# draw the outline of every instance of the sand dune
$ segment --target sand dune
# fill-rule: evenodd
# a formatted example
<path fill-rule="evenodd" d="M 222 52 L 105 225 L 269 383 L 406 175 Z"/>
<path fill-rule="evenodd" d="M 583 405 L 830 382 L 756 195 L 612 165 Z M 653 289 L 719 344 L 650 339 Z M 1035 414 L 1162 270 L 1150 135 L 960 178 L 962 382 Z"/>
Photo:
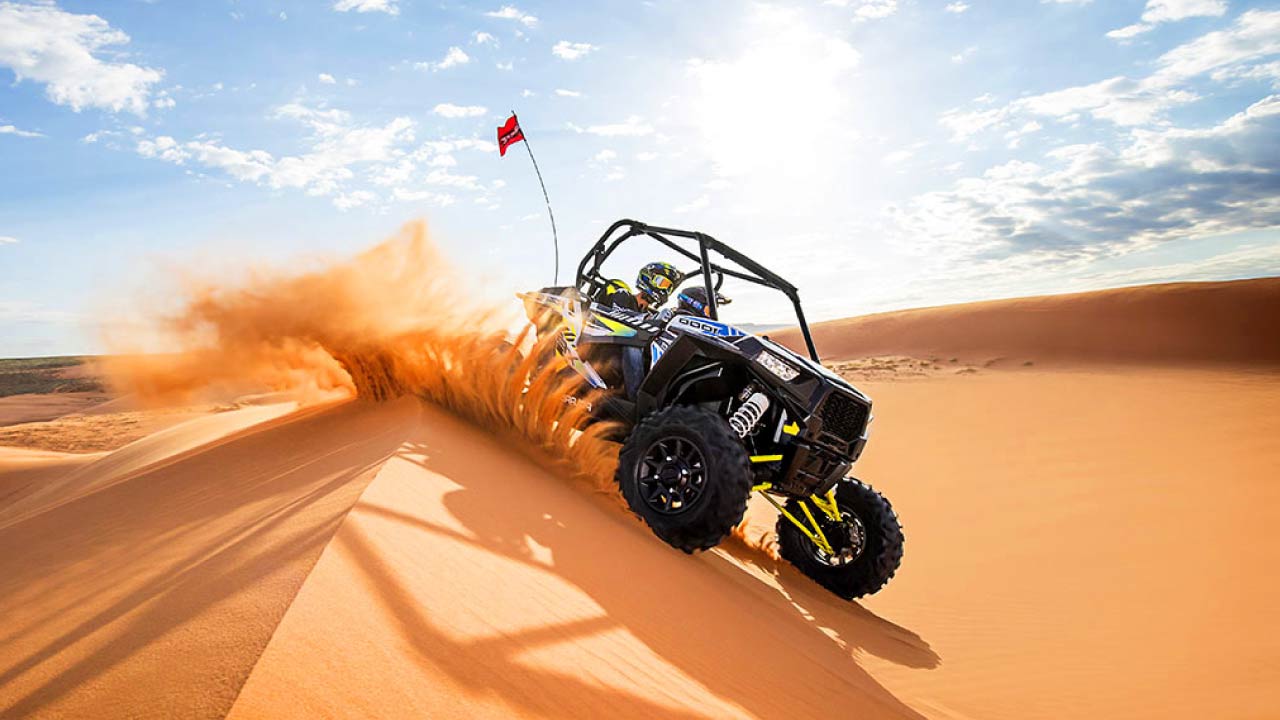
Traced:
<path fill-rule="evenodd" d="M 893 355 L 948 359 L 955 357 L 969 363 L 1016 366 L 1028 362 L 1058 366 L 1077 364 L 1218 364 L 1251 367 L 1280 367 L 1280 277 L 1238 281 L 1150 285 L 1076 294 L 1022 298 L 885 313 L 815 324 L 812 328 L 816 344 L 824 360 Z M 804 347 L 796 331 L 782 331 L 772 336 L 794 347 Z"/>
<path fill-rule="evenodd" d="M 666 547 L 608 497 L 566 477 L 513 432 L 493 433 L 417 398 L 378 404 L 357 401 L 237 416 L 239 425 L 180 427 L 111 453 L 83 457 L 16 451 L 0 454 L 0 558 L 0 717 L 638 717 L 1245 718 L 1269 716 L 1280 704 L 1279 542 L 1271 531 L 1280 497 L 1280 377 L 1255 332 L 1271 286 L 1262 291 L 1235 294 L 1239 336 L 1202 335 L 1199 321 L 1176 321 L 1188 306 L 1180 290 L 1122 290 L 1164 323 L 1160 342 L 1132 328 L 1138 314 L 1098 311 L 1098 297 L 1057 298 L 1038 326 L 1048 336 L 1074 303 L 1104 327 L 1074 347 L 1039 337 L 1018 347 L 1035 351 L 1033 368 L 898 378 L 889 370 L 862 386 L 877 400 L 873 436 L 857 472 L 892 498 L 907 528 L 907 555 L 900 574 L 883 592 L 858 604 L 838 601 L 761 550 L 737 543 L 691 558 Z M 1012 355 L 1013 340 L 987 308 L 950 311 L 975 328 L 939 354 Z M 420 360 L 409 366 L 428 393 L 456 410 L 486 400 L 447 388 L 467 374 L 426 375 Z M 884 319 L 827 326 L 825 343 L 841 340 L 832 328 L 862 329 L 841 348 L 858 348 Z M 768 533 L 773 513 L 752 505 L 747 539 Z M 1170 362 L 1139 362 L 1158 346 L 1172 354 Z M 1003 301 L 1013 324 L 1026 310 L 1018 301 Z M 1240 366 L 1247 347 L 1263 348 L 1255 364 Z M 1219 341 L 1225 349 L 1211 359 L 1199 345 Z M 493 411 L 470 412 L 492 428 Z"/>

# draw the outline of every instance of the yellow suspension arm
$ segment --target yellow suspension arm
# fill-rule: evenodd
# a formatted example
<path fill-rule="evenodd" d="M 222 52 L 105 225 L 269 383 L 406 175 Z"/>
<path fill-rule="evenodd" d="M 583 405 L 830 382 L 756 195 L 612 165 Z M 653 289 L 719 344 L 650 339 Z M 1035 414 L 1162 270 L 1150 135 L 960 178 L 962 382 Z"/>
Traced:
<path fill-rule="evenodd" d="M 800 506 L 812 525 L 812 530 L 788 511 L 772 497 L 764 492 L 764 488 L 769 487 L 767 483 L 755 488 L 767 500 L 785 517 L 822 550 L 829 555 L 833 556 L 834 552 L 813 515 L 803 500 L 800 501 Z"/>

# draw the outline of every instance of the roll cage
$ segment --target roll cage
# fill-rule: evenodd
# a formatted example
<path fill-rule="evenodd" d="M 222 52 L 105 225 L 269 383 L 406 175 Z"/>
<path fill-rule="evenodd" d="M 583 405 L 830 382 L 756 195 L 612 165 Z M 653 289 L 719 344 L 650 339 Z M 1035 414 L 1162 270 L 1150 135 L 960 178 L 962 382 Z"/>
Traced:
<path fill-rule="evenodd" d="M 710 236 L 700 232 L 652 226 L 630 219 L 622 219 L 610 226 L 583 258 L 579 265 L 575 284 L 579 290 L 589 297 L 596 297 L 610 282 L 599 272 L 603 264 L 622 243 L 637 236 L 647 236 L 685 257 L 699 264 L 699 270 L 686 275 L 685 281 L 701 274 L 707 294 L 712 319 L 719 320 L 715 294 L 727 276 L 780 291 L 791 300 L 810 358 L 818 363 L 819 357 L 801 305 L 796 287 L 750 258 Z M 737 265 L 736 269 L 711 261 L 714 254 Z M 692 248 L 682 245 L 675 239 L 695 241 L 696 247 Z"/>

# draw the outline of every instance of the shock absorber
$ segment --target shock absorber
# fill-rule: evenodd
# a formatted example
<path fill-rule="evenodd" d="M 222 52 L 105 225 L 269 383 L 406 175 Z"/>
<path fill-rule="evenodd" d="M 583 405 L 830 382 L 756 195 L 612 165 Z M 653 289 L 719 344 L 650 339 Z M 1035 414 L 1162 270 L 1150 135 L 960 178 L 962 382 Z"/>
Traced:
<path fill-rule="evenodd" d="M 744 438 L 752 431 L 762 418 L 769 407 L 769 400 L 763 393 L 755 392 L 733 413 L 729 420 L 730 426 L 738 436 Z"/>

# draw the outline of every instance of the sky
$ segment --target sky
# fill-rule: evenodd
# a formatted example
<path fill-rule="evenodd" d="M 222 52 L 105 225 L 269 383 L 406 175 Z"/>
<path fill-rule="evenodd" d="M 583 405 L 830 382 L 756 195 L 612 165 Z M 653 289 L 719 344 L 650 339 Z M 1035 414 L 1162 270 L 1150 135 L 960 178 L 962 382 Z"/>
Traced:
<path fill-rule="evenodd" d="M 0 1 L 0 357 L 101 352 L 100 327 L 118 320 L 116 297 L 142 297 L 176 272 L 227 273 L 258 263 L 295 271 L 360 252 L 419 217 L 480 298 L 500 297 L 553 282 L 552 243 L 546 208 L 524 146 L 498 156 L 495 130 L 515 109 L 545 179 L 559 227 L 562 283 L 597 237 L 617 218 L 702 230 L 744 251 L 797 285 L 811 321 L 944 303 L 1180 280 L 1217 280 L 1280 274 L 1280 3 L 1225 0 L 831 0 L 824 2 L 456 2 L 436 0 L 119 0 Z M 785 323 L 791 310 L 780 295 L 727 286 L 730 320 Z M 608 270 L 629 279 L 641 262 L 668 257 L 651 245 L 617 257 Z"/>

